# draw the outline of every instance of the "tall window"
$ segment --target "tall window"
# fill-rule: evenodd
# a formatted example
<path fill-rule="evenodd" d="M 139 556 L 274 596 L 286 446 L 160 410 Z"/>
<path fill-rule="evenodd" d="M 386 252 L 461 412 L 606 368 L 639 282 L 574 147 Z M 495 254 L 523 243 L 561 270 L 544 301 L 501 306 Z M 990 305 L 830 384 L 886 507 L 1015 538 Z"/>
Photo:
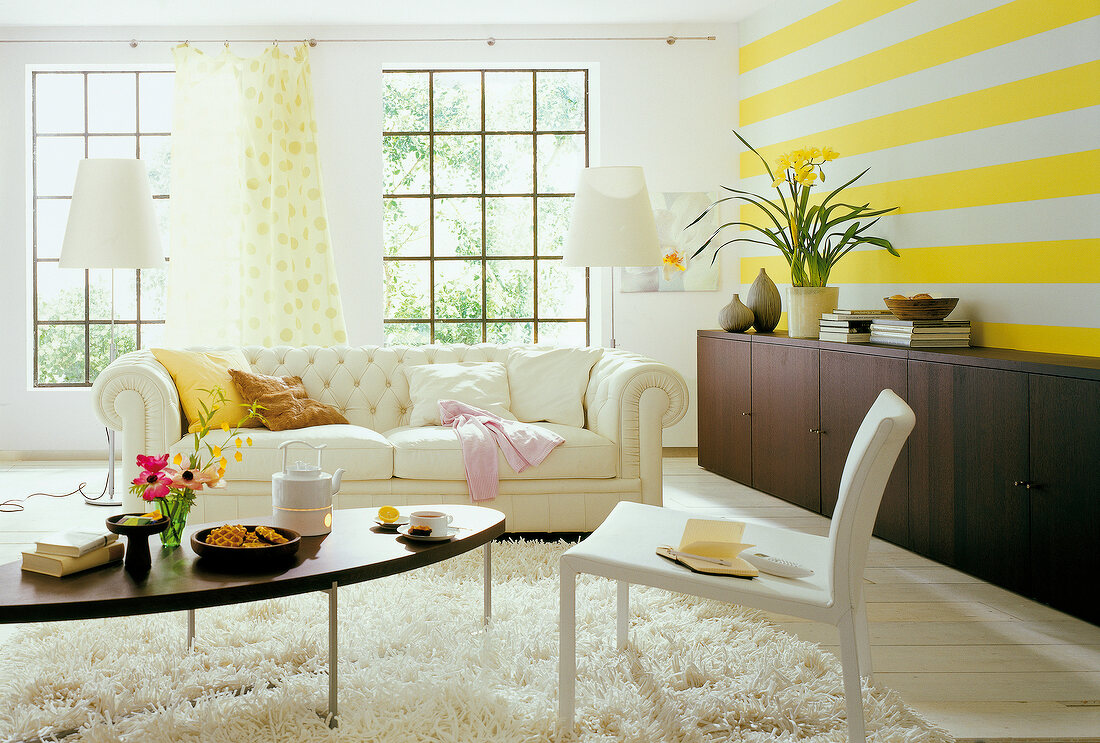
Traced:
<path fill-rule="evenodd" d="M 140 158 L 146 161 L 164 246 L 167 251 L 169 170 L 173 72 L 157 70 L 95 71 L 49 69 L 30 72 L 32 173 L 31 191 L 34 357 L 33 382 L 36 387 L 88 386 L 107 364 L 111 313 L 111 271 L 57 268 L 78 162 L 84 158 Z M 115 270 L 115 336 L 119 354 L 160 342 L 165 310 L 164 269 Z"/>
<path fill-rule="evenodd" d="M 385 334 L 389 344 L 512 342 L 588 343 L 588 271 L 564 267 L 561 262 L 577 174 L 589 162 L 588 72 L 579 70 L 388 70 L 383 73 L 384 132 Z"/>

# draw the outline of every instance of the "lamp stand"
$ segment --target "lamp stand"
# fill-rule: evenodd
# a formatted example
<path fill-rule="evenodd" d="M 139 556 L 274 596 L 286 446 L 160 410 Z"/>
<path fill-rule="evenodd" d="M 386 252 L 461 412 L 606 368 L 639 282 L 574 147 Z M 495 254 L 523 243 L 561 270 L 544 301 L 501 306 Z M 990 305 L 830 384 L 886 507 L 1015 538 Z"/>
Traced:
<path fill-rule="evenodd" d="M 614 311 L 615 297 L 614 279 L 616 267 L 611 267 L 610 270 L 611 275 L 610 284 L 610 315 L 611 327 L 610 348 L 616 348 Z"/>
<path fill-rule="evenodd" d="M 114 430 L 107 426 L 108 458 L 108 467 L 106 483 L 104 490 L 99 496 L 93 497 L 84 496 L 86 505 L 109 507 L 118 507 L 123 505 L 122 500 L 115 498 L 115 461 Z M 115 269 L 111 267 L 111 309 L 109 341 L 109 365 L 118 357 L 115 341 Z"/>

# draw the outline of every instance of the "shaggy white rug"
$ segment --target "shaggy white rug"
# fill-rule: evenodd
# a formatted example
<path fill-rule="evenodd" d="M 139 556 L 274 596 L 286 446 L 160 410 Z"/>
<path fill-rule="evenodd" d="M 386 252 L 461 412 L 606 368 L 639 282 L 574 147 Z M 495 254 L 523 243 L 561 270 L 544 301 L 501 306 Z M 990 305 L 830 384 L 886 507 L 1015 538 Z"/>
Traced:
<path fill-rule="evenodd" d="M 185 613 L 32 625 L 0 649 L 0 740 L 29 738 L 47 730 L 79 729 L 65 741 L 201 741 L 205 743 L 271 741 L 374 741 L 379 743 L 584 741 L 604 742 L 846 741 L 843 689 L 838 660 L 817 646 L 793 639 L 748 610 L 645 588 L 632 589 L 631 647 L 620 654 L 614 648 L 614 583 L 583 576 L 578 589 L 578 727 L 565 735 L 556 730 L 558 581 L 556 560 L 566 546 L 526 542 L 494 544 L 494 621 L 488 632 L 481 629 L 481 551 L 410 573 L 340 589 L 340 727 L 331 731 L 314 711 L 326 707 L 327 600 L 323 593 L 199 611 L 197 649 L 184 653 Z M 922 720 L 891 690 L 875 686 L 863 692 L 870 741 L 938 743 L 951 738 Z"/>

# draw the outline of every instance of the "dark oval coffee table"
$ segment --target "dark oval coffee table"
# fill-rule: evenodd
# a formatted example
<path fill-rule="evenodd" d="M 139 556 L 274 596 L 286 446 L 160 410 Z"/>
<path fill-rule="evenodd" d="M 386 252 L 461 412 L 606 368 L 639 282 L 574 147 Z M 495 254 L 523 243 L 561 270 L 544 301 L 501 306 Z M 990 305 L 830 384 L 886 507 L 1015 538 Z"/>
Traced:
<path fill-rule="evenodd" d="M 401 573 L 442 561 L 484 545 L 484 623 L 491 616 L 491 541 L 505 532 L 505 517 L 501 512 L 476 505 L 401 506 L 403 513 L 425 508 L 451 514 L 458 534 L 447 542 L 416 541 L 379 527 L 374 521 L 376 509 L 336 509 L 330 535 L 303 538 L 295 556 L 268 569 L 235 572 L 223 565 L 200 561 L 188 545 L 190 533 L 214 524 L 200 524 L 190 527 L 179 550 L 154 554 L 149 574 L 136 580 L 119 563 L 60 579 L 21 570 L 20 561 L 0 565 L 0 623 L 40 622 L 109 617 L 188 610 L 187 648 L 192 646 L 195 632 L 194 609 L 282 597 L 313 591 L 326 591 L 329 595 L 329 695 L 327 716 L 334 727 L 337 713 L 337 587 Z M 270 518 L 237 520 L 241 523 L 270 522 Z"/>

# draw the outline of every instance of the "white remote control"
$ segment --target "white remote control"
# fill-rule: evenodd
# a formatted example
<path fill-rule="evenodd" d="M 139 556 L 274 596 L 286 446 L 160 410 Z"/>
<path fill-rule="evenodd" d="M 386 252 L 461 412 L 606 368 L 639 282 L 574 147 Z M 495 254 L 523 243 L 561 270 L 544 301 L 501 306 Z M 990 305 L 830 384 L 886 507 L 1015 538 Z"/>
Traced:
<path fill-rule="evenodd" d="M 812 576 L 814 571 L 797 563 L 770 556 L 761 552 L 746 551 L 739 556 L 756 567 L 759 571 L 781 577 L 798 578 Z"/>

